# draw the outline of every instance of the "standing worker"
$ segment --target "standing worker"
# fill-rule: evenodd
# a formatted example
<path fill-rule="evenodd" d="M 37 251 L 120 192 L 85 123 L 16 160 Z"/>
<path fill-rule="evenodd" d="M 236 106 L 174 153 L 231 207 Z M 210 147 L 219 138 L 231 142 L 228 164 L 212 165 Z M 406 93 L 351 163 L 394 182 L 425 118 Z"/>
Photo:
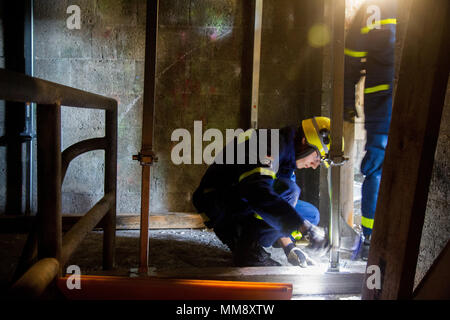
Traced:
<path fill-rule="evenodd" d="M 305 267 L 315 263 L 306 252 L 295 246 L 294 241 L 299 234 L 309 237 L 311 252 L 327 252 L 328 240 L 323 229 L 315 226 L 319 220 L 319 211 L 311 204 L 299 200 L 300 189 L 295 182 L 295 169 L 316 168 L 327 158 L 330 145 L 330 119 L 323 117 L 317 117 L 304 120 L 300 126 L 293 126 L 280 129 L 276 140 L 278 152 L 274 151 L 274 145 L 268 143 L 262 159 L 252 163 L 252 155 L 261 153 L 261 139 L 273 142 L 272 136 L 261 134 L 262 130 L 251 129 L 237 137 L 227 145 L 208 168 L 193 196 L 193 202 L 198 211 L 207 217 L 206 226 L 213 229 L 218 238 L 232 250 L 234 264 L 239 267 L 248 266 L 275 266 L 280 265 L 262 248 L 271 246 L 283 248 L 289 262 L 294 265 Z M 229 154 L 235 161 L 226 164 L 216 159 L 226 159 Z M 258 150 L 252 150 L 252 139 L 257 139 L 258 143 Z M 238 149 L 239 144 L 245 152 L 239 161 Z"/>
<path fill-rule="evenodd" d="M 393 89 L 396 29 L 396 18 L 397 4 L 395 0 L 367 0 L 357 12 L 346 37 L 345 52 L 345 78 L 344 101 L 344 120 L 354 123 L 354 116 L 358 116 L 355 106 L 355 87 L 365 71 L 364 107 L 365 129 L 367 133 L 365 149 L 366 153 L 361 164 L 361 173 L 365 176 L 362 188 L 362 198 L 361 202 L 363 238 L 360 252 L 362 260 L 367 260 L 368 256 L 378 194 L 388 136 L 392 110 L 392 97 Z"/>

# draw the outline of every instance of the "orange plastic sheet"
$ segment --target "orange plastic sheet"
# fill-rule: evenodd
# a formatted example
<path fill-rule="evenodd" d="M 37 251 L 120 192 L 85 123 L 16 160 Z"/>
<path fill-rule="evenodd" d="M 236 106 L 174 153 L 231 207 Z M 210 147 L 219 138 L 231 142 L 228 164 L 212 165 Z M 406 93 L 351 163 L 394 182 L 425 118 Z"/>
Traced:
<path fill-rule="evenodd" d="M 146 277 L 133 278 L 113 276 L 86 276 L 80 276 L 80 288 L 69 289 L 68 283 L 75 284 L 76 279 L 72 276 L 68 276 L 60 278 L 57 283 L 58 287 L 67 299 L 72 300 L 291 300 L 293 291 L 292 284 L 280 283 L 253 282 L 233 281 L 203 280 L 173 279 L 165 279 Z"/>

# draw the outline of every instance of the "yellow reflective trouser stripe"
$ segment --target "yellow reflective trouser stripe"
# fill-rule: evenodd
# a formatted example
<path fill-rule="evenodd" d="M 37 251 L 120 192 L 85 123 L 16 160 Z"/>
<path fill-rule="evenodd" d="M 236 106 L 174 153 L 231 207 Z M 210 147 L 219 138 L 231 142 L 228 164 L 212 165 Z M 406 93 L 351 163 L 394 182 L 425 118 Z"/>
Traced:
<path fill-rule="evenodd" d="M 291 234 L 292 237 L 297 241 L 301 239 L 302 238 L 302 234 L 298 231 L 293 231 Z M 263 220 L 263 219 L 259 214 L 255 213 L 254 212 L 254 216 L 256 219 Z"/>
<path fill-rule="evenodd" d="M 358 51 L 354 51 L 347 48 L 345 48 L 345 52 L 344 50 L 345 55 L 358 58 L 362 58 L 366 56 L 368 52 Z"/>
<path fill-rule="evenodd" d="M 376 86 L 373 87 L 365 88 L 364 93 L 367 94 L 373 93 L 381 91 L 385 91 L 390 89 L 390 85 L 388 84 L 384 84 Z"/>
<path fill-rule="evenodd" d="M 270 176 L 274 179 L 276 179 L 276 175 L 275 172 L 269 169 L 259 167 L 244 173 L 239 177 L 239 182 L 240 182 L 247 177 L 253 174 L 258 173 L 261 175 L 266 175 Z"/>
<path fill-rule="evenodd" d="M 371 229 L 373 229 L 374 219 L 364 218 L 366 217 L 361 217 L 361 225 L 366 228 Z"/>
<path fill-rule="evenodd" d="M 370 31 L 378 26 L 390 24 L 397 24 L 397 19 L 393 18 L 389 19 L 387 19 L 376 21 L 374 23 L 363 28 L 361 28 L 361 34 L 366 34 L 370 32 Z"/>

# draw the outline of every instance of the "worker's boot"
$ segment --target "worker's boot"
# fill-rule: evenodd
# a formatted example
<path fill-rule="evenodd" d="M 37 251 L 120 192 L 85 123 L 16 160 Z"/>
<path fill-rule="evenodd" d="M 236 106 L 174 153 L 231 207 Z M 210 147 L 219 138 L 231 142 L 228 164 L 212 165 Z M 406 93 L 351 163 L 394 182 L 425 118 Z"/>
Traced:
<path fill-rule="evenodd" d="M 271 258 L 270 254 L 264 250 L 264 249 L 257 241 L 253 241 L 249 243 L 241 243 L 237 246 L 233 252 L 233 259 L 234 265 L 238 267 L 255 266 L 280 266 L 281 264 Z"/>
<path fill-rule="evenodd" d="M 370 235 L 366 237 L 365 238 L 361 246 L 361 259 L 365 261 L 369 260 L 368 259 L 370 246 L 371 240 L 371 235 Z"/>

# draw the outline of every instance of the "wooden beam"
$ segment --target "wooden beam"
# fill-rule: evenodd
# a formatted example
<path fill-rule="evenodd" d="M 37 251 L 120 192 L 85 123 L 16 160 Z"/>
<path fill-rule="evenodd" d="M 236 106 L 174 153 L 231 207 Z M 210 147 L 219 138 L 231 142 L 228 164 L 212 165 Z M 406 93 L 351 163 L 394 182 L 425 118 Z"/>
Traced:
<path fill-rule="evenodd" d="M 63 267 L 69 259 L 73 253 L 78 247 L 88 233 L 92 231 L 99 221 L 103 221 L 106 214 L 110 211 L 112 206 L 116 204 L 114 200 L 115 196 L 114 193 L 109 193 L 104 197 L 85 214 L 78 221 L 64 236 L 62 242 L 62 251 L 60 263 Z"/>
<path fill-rule="evenodd" d="M 106 110 L 105 115 L 105 124 L 106 122 L 105 132 L 106 146 L 104 156 L 105 167 L 104 184 L 104 198 L 111 196 L 111 202 L 110 209 L 102 219 L 103 227 L 103 269 L 108 270 L 114 268 L 115 254 L 116 215 L 117 203 L 117 159 L 118 121 L 117 104 L 115 110 Z"/>
<path fill-rule="evenodd" d="M 156 58 L 157 46 L 158 22 L 159 0 L 147 0 L 146 21 L 145 69 L 144 80 L 143 118 L 142 119 L 142 138 L 140 156 L 153 159 L 153 138 L 155 103 L 156 73 Z M 142 166 L 141 175 L 141 220 L 140 224 L 141 228 L 139 254 L 140 268 L 142 272 L 147 272 L 148 268 L 148 252 L 149 248 L 148 233 L 150 206 L 150 184 L 151 174 L 150 165 L 153 163 L 145 163 L 140 160 Z"/>
<path fill-rule="evenodd" d="M 448 40 L 450 15 L 450 4 L 448 0 L 437 0 L 433 1 L 415 0 L 412 5 L 399 74 L 399 80 L 393 108 L 391 127 L 381 181 L 368 264 L 379 266 L 381 273 L 381 289 L 369 289 L 365 286 L 363 290 L 363 299 L 408 299 L 412 297 L 414 279 L 432 169 L 450 68 L 450 53 Z"/>
<path fill-rule="evenodd" d="M 204 222 L 200 214 L 194 213 L 169 212 L 167 213 L 150 213 L 149 218 L 149 229 L 198 229 L 205 228 Z M 35 220 L 35 216 L 21 216 L 17 217 L 9 216 L 0 216 L 0 233 L 26 233 L 32 231 L 32 226 Z M 116 230 L 140 230 L 140 214 L 122 214 L 116 216 Z M 63 214 L 62 219 L 62 229 L 65 233 L 85 215 L 75 214 Z M 95 227 L 95 229 L 102 229 L 104 226 L 101 220 Z"/>
<path fill-rule="evenodd" d="M 422 280 L 417 287 L 414 292 L 414 299 L 429 300 L 450 299 L 450 240 Z"/>
<path fill-rule="evenodd" d="M 57 259 L 53 258 L 45 258 L 40 260 L 29 269 L 11 288 L 9 296 L 16 299 L 32 299 L 39 298 L 59 273 L 60 265 Z"/>
<path fill-rule="evenodd" d="M 343 294 L 360 294 L 362 290 L 362 285 L 364 277 L 364 265 L 360 268 L 356 268 L 350 272 L 326 272 L 328 265 L 323 265 L 319 267 L 302 268 L 296 267 L 246 267 L 242 268 L 230 267 L 188 268 L 183 268 L 171 270 L 150 270 L 149 276 L 160 278 L 217 280 L 234 281 L 267 282 L 272 282 L 291 283 L 293 286 L 293 295 Z"/>
<path fill-rule="evenodd" d="M 50 105 L 38 104 L 36 121 L 37 125 L 37 149 L 38 203 L 38 259 L 54 258 L 59 261 L 61 257 L 62 236 L 61 215 L 62 202 L 61 187 L 61 104 Z"/>
<path fill-rule="evenodd" d="M 252 0 L 248 1 L 240 1 L 240 9 L 242 12 L 242 35 L 243 39 L 242 43 L 241 66 L 240 110 L 239 127 L 245 130 L 251 127 L 251 119 L 252 91 L 254 49 L 255 33 L 255 16 L 256 0 Z"/>
<path fill-rule="evenodd" d="M 149 229 L 190 229 L 205 228 L 201 215 L 194 213 L 186 213 L 170 212 L 168 213 L 150 213 L 149 218 Z M 122 230 L 138 230 L 140 227 L 140 215 L 117 215 L 117 229 Z"/>

